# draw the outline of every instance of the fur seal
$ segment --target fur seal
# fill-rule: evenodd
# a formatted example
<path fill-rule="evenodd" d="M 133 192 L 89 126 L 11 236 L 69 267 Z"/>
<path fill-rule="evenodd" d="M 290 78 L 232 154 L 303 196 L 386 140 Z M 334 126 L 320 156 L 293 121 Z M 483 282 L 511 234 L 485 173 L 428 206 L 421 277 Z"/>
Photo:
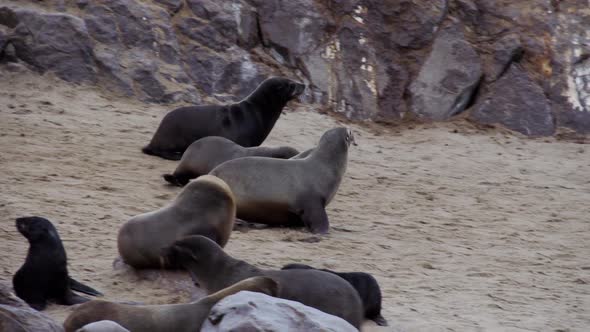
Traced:
<path fill-rule="evenodd" d="M 316 270 L 262 270 L 241 260 L 235 259 L 226 254 L 216 243 L 203 236 L 190 236 L 175 242 L 172 246 L 165 251 L 167 260 L 172 260 L 175 265 L 181 266 L 188 270 L 193 280 L 209 294 L 217 291 L 246 278 L 257 276 L 264 276 L 272 278 L 279 286 L 277 297 L 290 300 L 297 301 L 322 311 L 342 318 L 359 329 L 362 320 L 363 310 L 361 301 L 357 292 L 350 284 L 343 279 L 333 274 Z"/>
<path fill-rule="evenodd" d="M 54 301 L 59 304 L 66 305 L 71 305 L 88 301 L 90 299 L 74 294 L 72 290 L 99 297 L 101 293 L 71 278 L 68 274 L 66 253 L 56 228 L 49 220 L 41 217 L 32 216 L 16 218 L 16 226 L 18 230 L 29 242 L 29 248 L 25 263 L 15 274 L 13 278 L 13 285 L 16 295 L 25 301 L 36 310 L 42 310 L 46 307 L 47 301 Z"/>
<path fill-rule="evenodd" d="M 303 93 L 305 85 L 296 82 L 285 78 L 271 77 L 262 82 L 248 97 L 237 103 L 226 105 L 191 106 L 178 108 L 165 115 L 149 144 L 142 149 L 144 153 L 161 157 L 165 159 L 178 160 L 191 143 L 203 137 L 212 136 L 219 136 L 224 137 L 244 147 L 258 146 L 265 140 L 279 117 L 283 108 L 290 100 L 294 99 Z"/>
<path fill-rule="evenodd" d="M 243 290 L 264 293 L 271 296 L 276 296 L 279 286 L 273 279 L 266 277 L 252 277 L 238 282 L 199 300 L 186 304 L 156 305 L 132 305 L 103 301 L 91 301 L 79 306 L 64 322 L 65 332 L 72 332 L 88 323 L 103 320 L 111 320 L 132 331 L 142 331 L 161 332 L 173 331 L 180 332 L 199 331 L 202 324 L 208 316 L 211 309 L 215 304 L 227 296 L 237 293 Z"/>
<path fill-rule="evenodd" d="M 381 314 L 382 300 L 382 294 L 377 280 L 370 274 L 362 272 L 337 272 L 326 269 L 317 269 L 318 270 L 334 274 L 348 281 L 357 291 L 362 301 L 366 318 L 372 320 L 380 326 L 388 326 L 387 322 Z M 315 269 L 309 265 L 299 264 L 288 264 L 282 267 L 282 270 L 299 269 Z"/>
<path fill-rule="evenodd" d="M 121 227 L 118 236 L 118 249 L 123 261 L 135 268 L 173 268 L 161 264 L 161 249 L 169 246 L 175 241 L 185 236 L 198 234 L 206 236 L 216 242 L 223 247 L 228 242 L 234 223 L 236 210 L 234 197 L 232 191 L 224 181 L 214 176 L 204 175 L 191 182 L 180 193 L 169 205 L 154 211 L 135 216 Z"/>
<path fill-rule="evenodd" d="M 288 160 L 256 157 L 248 157 L 227 161 L 214 169 L 209 173 L 224 180 L 232 189 L 236 198 L 237 210 L 237 217 L 242 220 L 273 225 L 305 225 L 313 233 L 328 233 L 329 223 L 325 209 L 336 193 L 346 169 L 348 148 L 354 141 L 354 136 L 349 129 L 341 127 L 329 130 L 323 134 L 317 147 L 303 153 L 304 157 L 296 157 Z"/>
<path fill-rule="evenodd" d="M 295 149 L 287 146 L 272 148 L 274 147 L 251 147 L 245 148 L 223 137 L 215 136 L 211 136 L 202 138 L 192 143 L 183 154 L 181 159 L 173 174 L 166 174 L 162 177 L 170 183 L 175 185 L 182 186 L 186 185 L 190 179 L 209 173 L 212 169 L 226 161 L 244 157 L 255 156 L 288 159 L 300 153 Z"/>

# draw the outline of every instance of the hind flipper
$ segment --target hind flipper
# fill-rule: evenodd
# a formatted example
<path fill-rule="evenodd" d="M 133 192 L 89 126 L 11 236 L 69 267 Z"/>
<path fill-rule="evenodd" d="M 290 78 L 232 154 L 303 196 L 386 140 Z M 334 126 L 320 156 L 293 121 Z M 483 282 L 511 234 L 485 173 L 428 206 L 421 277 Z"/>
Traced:
<path fill-rule="evenodd" d="M 158 156 L 165 159 L 170 160 L 180 160 L 183 154 L 183 152 L 179 151 L 171 151 L 152 149 L 151 147 L 147 146 L 142 149 L 142 152 L 149 155 Z"/>
<path fill-rule="evenodd" d="M 70 288 L 75 291 L 83 293 L 94 296 L 102 296 L 103 294 L 96 290 L 86 285 L 85 285 L 70 277 L 69 278 Z"/>
<path fill-rule="evenodd" d="M 388 326 L 387 320 L 380 314 L 375 317 L 371 318 L 377 325 L 382 326 Z"/>

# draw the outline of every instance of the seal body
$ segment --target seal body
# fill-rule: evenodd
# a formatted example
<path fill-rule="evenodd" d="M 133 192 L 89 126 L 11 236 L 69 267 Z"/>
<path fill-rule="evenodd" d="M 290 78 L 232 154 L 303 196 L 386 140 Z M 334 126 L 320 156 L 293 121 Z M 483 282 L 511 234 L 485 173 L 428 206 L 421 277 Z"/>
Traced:
<path fill-rule="evenodd" d="M 217 136 L 211 136 L 202 138 L 192 143 L 183 154 L 179 164 L 173 173 L 164 175 L 164 179 L 174 185 L 184 186 L 191 179 L 208 173 L 217 166 L 227 161 L 239 158 L 254 156 L 288 159 L 300 153 L 296 149 L 289 147 L 253 147 L 245 148 L 225 138 Z"/>
<path fill-rule="evenodd" d="M 253 277 L 240 281 L 202 299 L 186 304 L 160 305 L 132 305 L 101 301 L 92 301 L 79 306 L 64 322 L 65 332 L 72 332 L 87 324 L 103 320 L 110 320 L 131 331 L 138 331 L 165 332 L 172 331 L 185 332 L 199 331 L 202 324 L 208 316 L 211 309 L 215 304 L 227 296 L 243 291 L 259 292 L 276 297 L 279 285 L 272 279 L 267 277 Z"/>
<path fill-rule="evenodd" d="M 232 189 L 236 198 L 237 210 L 237 217 L 244 220 L 272 225 L 305 225 L 314 233 L 328 233 L 329 223 L 325 209 L 336 193 L 346 169 L 348 149 L 354 138 L 351 131 L 343 127 L 332 129 L 323 134 L 317 147 L 293 158 L 287 160 L 256 157 L 248 157 L 227 161 L 214 169 L 209 173 L 224 180 Z"/>
<path fill-rule="evenodd" d="M 47 301 L 51 301 L 65 305 L 70 305 L 84 302 L 89 300 L 73 293 L 72 289 L 92 295 L 101 295 L 99 292 L 70 278 L 68 274 L 66 253 L 57 231 L 50 221 L 41 217 L 23 217 L 16 219 L 16 226 L 18 230 L 29 242 L 29 248 L 25 263 L 15 274 L 13 278 L 13 285 L 16 295 L 22 299 L 35 309 L 42 310 L 46 307 Z"/>
<path fill-rule="evenodd" d="M 178 108 L 168 113 L 162 120 L 151 141 L 142 151 L 147 154 L 159 156 L 166 159 L 179 160 L 191 143 L 203 137 L 212 136 L 219 136 L 224 137 L 244 147 L 258 146 L 263 142 L 272 129 L 286 103 L 300 95 L 305 89 L 304 85 L 285 78 L 273 77 L 262 82 L 249 96 L 239 103 L 224 105 L 191 106 Z"/>
<path fill-rule="evenodd" d="M 365 317 L 374 321 L 381 326 L 387 326 L 387 322 L 381 314 L 382 304 L 382 294 L 377 280 L 370 274 L 362 272 L 337 272 L 325 269 L 318 269 L 318 270 L 334 274 L 349 282 L 357 291 L 363 303 Z M 309 265 L 299 264 L 289 264 L 282 267 L 282 270 L 299 269 L 315 269 Z"/>
<path fill-rule="evenodd" d="M 363 308 L 358 294 L 354 288 L 343 279 L 331 273 L 310 269 L 284 270 L 266 270 L 260 269 L 243 261 L 235 259 L 226 254 L 216 243 L 203 236 L 190 236 L 176 242 L 166 250 L 166 259 L 172 261 L 188 270 L 195 281 L 209 293 L 215 292 L 239 281 L 256 276 L 265 276 L 271 278 L 279 284 L 278 297 L 299 302 L 344 319 L 357 328 L 361 326 Z"/>
<path fill-rule="evenodd" d="M 161 258 L 161 249 L 170 245 L 175 241 L 185 236 L 198 234 L 206 236 L 223 247 L 228 241 L 234 224 L 236 209 L 233 195 L 231 190 L 223 180 L 210 175 L 204 175 L 193 181 L 168 205 L 158 210 L 136 216 L 122 226 L 118 235 L 118 250 L 124 262 L 136 268 L 170 268 L 174 266 L 162 266 Z"/>

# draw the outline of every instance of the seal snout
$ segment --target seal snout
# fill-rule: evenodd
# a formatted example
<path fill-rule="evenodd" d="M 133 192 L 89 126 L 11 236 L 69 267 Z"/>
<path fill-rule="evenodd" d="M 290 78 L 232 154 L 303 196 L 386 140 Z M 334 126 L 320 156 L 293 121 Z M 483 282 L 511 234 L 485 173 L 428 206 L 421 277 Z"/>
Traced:
<path fill-rule="evenodd" d="M 294 85 L 291 97 L 294 98 L 296 98 L 303 94 L 306 88 L 306 85 L 301 83 L 298 83 L 294 82 L 293 85 Z"/>

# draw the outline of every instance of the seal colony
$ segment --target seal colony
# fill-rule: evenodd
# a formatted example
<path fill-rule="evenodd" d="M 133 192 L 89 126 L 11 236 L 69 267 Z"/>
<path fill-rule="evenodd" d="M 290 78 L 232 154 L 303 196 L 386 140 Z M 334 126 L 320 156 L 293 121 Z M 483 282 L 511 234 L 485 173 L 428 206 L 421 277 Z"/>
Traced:
<path fill-rule="evenodd" d="M 262 82 L 250 95 L 240 102 L 233 104 L 223 105 L 190 106 L 178 108 L 165 115 L 149 144 L 142 149 L 144 153 L 161 157 L 166 159 L 179 160 L 184 152 L 194 141 L 207 136 L 219 136 L 224 137 L 244 147 L 259 146 L 267 137 L 280 115 L 283 108 L 290 100 L 294 99 L 303 93 L 306 86 L 285 78 L 273 77 Z"/>
<path fill-rule="evenodd" d="M 39 217 L 17 218 L 17 229 L 29 240 L 30 246 L 25 264 L 15 274 L 13 282 L 17 295 L 38 310 L 43 310 L 48 300 L 68 305 L 86 302 L 74 310 L 64 323 L 65 331 L 98 331 L 108 329 L 120 331 L 197 331 L 215 303 L 227 296 L 242 291 L 254 291 L 297 302 L 342 318 L 358 329 L 364 317 L 386 326 L 386 321 L 381 315 L 381 292 L 375 277 L 363 272 L 344 273 L 317 269 L 301 264 L 289 264 L 278 270 L 262 269 L 226 254 L 223 248 L 229 241 L 236 217 L 252 222 L 278 226 L 304 226 L 313 233 L 326 234 L 329 230 L 329 219 L 325 209 L 335 196 L 346 171 L 350 144 L 356 145 L 352 131 L 344 127 L 330 129 L 322 135 L 317 145 L 301 153 L 292 147 L 260 147 L 279 117 L 284 106 L 303 92 L 305 86 L 285 78 L 272 77 L 262 82 L 249 96 L 239 103 L 221 106 L 192 106 L 175 109 L 164 117 L 149 144 L 142 149 L 144 153 L 180 161 L 173 173 L 164 175 L 164 179 L 174 185 L 185 186 L 173 201 L 160 209 L 135 216 L 120 227 L 117 240 L 119 254 L 124 262 L 136 269 L 156 268 L 183 269 L 189 273 L 197 287 L 204 288 L 208 296 L 192 303 L 159 305 L 133 305 L 103 301 L 93 301 L 73 293 L 72 289 L 92 295 L 102 295 L 95 290 L 76 281 L 68 276 L 65 250 L 54 226 L 46 219 Z"/>
<path fill-rule="evenodd" d="M 46 307 L 48 301 L 53 301 L 59 304 L 71 305 L 88 301 L 90 299 L 74 294 L 72 289 L 95 297 L 103 294 L 71 278 L 68 273 L 66 253 L 58 233 L 52 223 L 45 218 L 33 216 L 33 217 L 16 218 L 16 226 L 18 230 L 29 242 L 29 248 L 25 263 L 15 274 L 13 278 L 13 285 L 16 295 L 22 299 L 35 309 L 42 310 Z"/>

